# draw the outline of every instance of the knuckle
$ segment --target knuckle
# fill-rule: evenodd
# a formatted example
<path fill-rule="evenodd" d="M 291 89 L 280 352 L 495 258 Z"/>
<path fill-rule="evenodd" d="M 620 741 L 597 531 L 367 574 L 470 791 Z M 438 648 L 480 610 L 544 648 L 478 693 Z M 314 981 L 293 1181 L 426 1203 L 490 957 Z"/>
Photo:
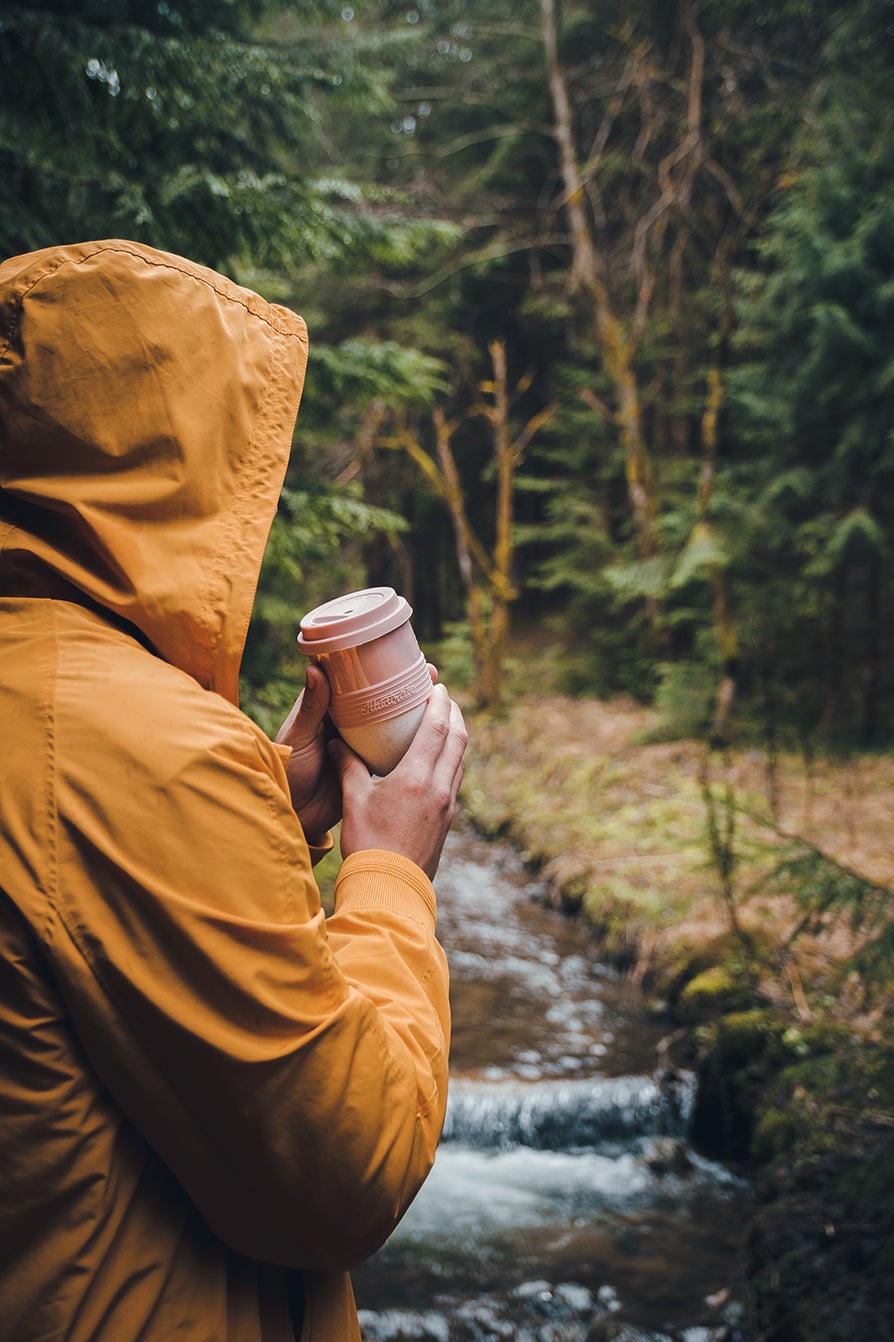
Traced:
<path fill-rule="evenodd" d="M 435 717 L 431 724 L 433 731 L 445 741 L 450 735 L 450 723 L 448 718 L 444 717 Z"/>
<path fill-rule="evenodd" d="M 442 784 L 437 784 L 430 790 L 430 795 L 433 806 L 438 814 L 445 814 L 449 812 L 453 805 L 453 798 L 452 789 Z"/>

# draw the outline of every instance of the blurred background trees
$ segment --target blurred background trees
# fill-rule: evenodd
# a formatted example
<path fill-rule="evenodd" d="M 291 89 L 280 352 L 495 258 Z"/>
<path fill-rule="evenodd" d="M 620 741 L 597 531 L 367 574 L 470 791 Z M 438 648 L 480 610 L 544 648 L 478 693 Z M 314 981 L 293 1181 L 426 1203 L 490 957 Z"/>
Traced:
<path fill-rule="evenodd" d="M 271 721 L 295 687 L 294 624 L 303 609 L 348 586 L 389 581 L 408 594 L 425 641 L 466 648 L 469 677 L 480 702 L 494 702 L 500 677 L 482 673 L 483 648 L 511 656 L 529 634 L 551 649 L 558 686 L 576 693 L 629 693 L 659 703 L 671 731 L 773 734 L 825 746 L 889 743 L 894 691 L 894 363 L 894 145 L 891 98 L 894 10 L 892 1 L 604 0 L 425 0 L 419 4 L 170 0 L 0 6 L 0 245 L 6 254 L 78 237 L 126 234 L 222 268 L 308 318 L 312 357 L 289 478 L 268 554 L 245 665 L 246 707 Z"/>

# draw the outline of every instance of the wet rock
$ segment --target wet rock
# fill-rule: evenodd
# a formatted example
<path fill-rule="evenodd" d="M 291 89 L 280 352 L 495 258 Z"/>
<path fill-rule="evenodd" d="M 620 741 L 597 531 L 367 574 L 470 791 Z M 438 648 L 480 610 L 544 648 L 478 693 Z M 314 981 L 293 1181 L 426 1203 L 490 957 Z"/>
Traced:
<path fill-rule="evenodd" d="M 594 1300 L 592 1295 L 586 1287 L 575 1283 L 561 1283 L 555 1289 L 555 1296 L 568 1305 L 573 1310 L 582 1315 L 593 1310 L 594 1306 Z"/>
<path fill-rule="evenodd" d="M 450 1342 L 450 1328 L 447 1320 L 443 1315 L 433 1311 L 419 1312 L 390 1309 L 379 1312 L 364 1310 L 359 1311 L 361 1329 L 365 1342 Z"/>
<path fill-rule="evenodd" d="M 595 1320 L 587 1335 L 586 1342 L 675 1342 L 668 1334 L 644 1330 L 609 1319 Z"/>
<path fill-rule="evenodd" d="M 489 1298 L 485 1297 L 465 1302 L 458 1308 L 454 1316 L 456 1327 L 451 1342 L 483 1342 L 521 1342 L 516 1324 L 504 1316 L 504 1312 L 497 1302 Z"/>
<path fill-rule="evenodd" d="M 648 1145 L 644 1154 L 645 1163 L 656 1175 L 675 1175 L 684 1176 L 691 1171 L 692 1163 L 683 1144 L 675 1139 L 667 1137 L 653 1139 Z"/>
<path fill-rule="evenodd" d="M 612 1313 L 619 1311 L 623 1306 L 614 1288 L 607 1284 L 600 1287 L 597 1295 L 597 1300 L 599 1305 L 602 1309 Z"/>
<path fill-rule="evenodd" d="M 524 1283 L 515 1288 L 512 1294 L 517 1297 L 523 1299 L 551 1297 L 552 1293 L 552 1288 L 550 1283 L 543 1279 L 538 1279 L 533 1281 Z"/>

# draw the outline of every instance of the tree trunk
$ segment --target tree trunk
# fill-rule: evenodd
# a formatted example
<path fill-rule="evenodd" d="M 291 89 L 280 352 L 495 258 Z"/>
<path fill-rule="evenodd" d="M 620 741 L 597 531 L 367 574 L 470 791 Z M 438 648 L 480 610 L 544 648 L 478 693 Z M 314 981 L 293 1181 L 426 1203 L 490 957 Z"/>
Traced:
<path fill-rule="evenodd" d="M 570 102 L 565 74 L 559 60 L 555 0 L 540 0 L 543 44 L 554 115 L 554 128 L 564 189 L 564 206 L 571 234 L 572 260 L 570 280 L 572 291 L 584 291 L 592 302 L 593 321 L 602 352 L 604 367 L 615 392 L 615 421 L 624 458 L 627 486 L 641 560 L 653 558 L 657 552 L 657 512 L 651 460 L 644 437 L 640 395 L 635 366 L 635 344 L 614 312 L 605 276 L 605 267 L 585 205 L 586 196 L 575 143 Z M 647 600 L 647 612 L 653 635 L 657 637 L 660 611 L 656 597 Z"/>
<path fill-rule="evenodd" d="M 730 615 L 725 571 L 720 564 L 713 563 L 710 570 L 714 631 L 720 671 L 711 723 L 711 740 L 718 745 L 727 741 L 729 719 L 736 692 L 736 678 L 738 666 L 738 637 Z M 699 483 L 698 506 L 698 521 L 705 526 L 709 525 L 708 512 L 714 484 L 719 417 L 723 394 L 723 382 L 721 370 L 716 366 L 709 369 L 705 402 L 701 421 L 702 461 Z"/>
<path fill-rule="evenodd" d="M 451 438 L 455 425 L 450 424 L 439 407 L 432 412 L 436 435 L 436 454 L 443 484 L 442 492 L 449 510 L 454 532 L 457 559 L 461 582 L 466 595 L 470 634 L 472 645 L 476 701 L 480 704 L 487 702 L 488 684 L 488 633 L 484 616 L 480 589 L 475 579 L 472 557 L 472 545 L 463 492 L 451 446 Z"/>
<path fill-rule="evenodd" d="M 511 580 L 513 557 L 513 508 L 516 456 L 510 439 L 506 352 L 505 341 L 497 340 L 488 345 L 493 371 L 493 405 L 489 415 L 493 431 L 493 442 L 497 473 L 497 487 L 495 512 L 494 575 L 489 642 L 485 672 L 486 697 L 489 705 L 495 707 L 499 704 L 502 692 L 502 672 L 509 632 L 509 598 L 514 595 Z"/>
<path fill-rule="evenodd" d="M 502 696 L 502 675 L 509 629 L 509 606 L 517 594 L 512 584 L 515 469 L 532 437 L 554 412 L 554 406 L 545 407 L 530 417 L 518 434 L 513 437 L 510 424 L 511 400 L 508 383 L 505 341 L 495 340 L 489 346 L 493 376 L 479 385 L 482 395 L 467 413 L 489 421 L 497 479 L 493 554 L 489 554 L 476 535 L 468 519 L 466 497 L 450 443 L 460 420 L 448 420 L 439 406 L 431 412 L 435 433 L 435 458 L 426 452 L 405 424 L 393 437 L 381 439 L 382 446 L 403 449 L 417 464 L 448 508 L 454 532 L 458 567 L 466 598 L 475 672 L 475 691 L 479 708 L 497 709 Z M 523 379 L 514 392 L 527 389 L 530 379 Z"/>

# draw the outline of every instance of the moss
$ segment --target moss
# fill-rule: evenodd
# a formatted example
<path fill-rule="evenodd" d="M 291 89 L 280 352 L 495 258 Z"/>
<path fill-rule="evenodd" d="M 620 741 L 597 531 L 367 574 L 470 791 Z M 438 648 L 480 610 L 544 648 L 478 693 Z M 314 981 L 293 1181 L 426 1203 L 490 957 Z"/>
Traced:
<path fill-rule="evenodd" d="M 730 1013 L 697 1034 L 703 1057 L 710 1056 L 721 1066 L 735 1070 L 766 1059 L 777 1069 L 789 1056 L 783 1041 L 788 1021 L 769 1008 L 753 1008 Z"/>
<path fill-rule="evenodd" d="M 697 1100 L 693 1117 L 692 1136 L 697 1145 L 710 1154 L 732 1160 L 743 1160 L 753 1157 L 753 1141 L 759 1110 L 768 1086 L 791 1056 L 783 1039 L 788 1022 L 769 1009 L 753 1009 L 730 1013 L 696 1030 L 697 1054 L 696 1063 L 699 1080 Z"/>
<path fill-rule="evenodd" d="M 797 1150 L 802 1161 L 822 1158 L 839 1147 L 855 1153 L 865 1132 L 867 1142 L 874 1152 L 873 1159 L 842 1163 L 838 1189 L 845 1197 L 878 1198 L 894 1206 L 894 1152 L 884 1142 L 879 1149 L 875 1134 L 890 1132 L 894 1123 L 894 1082 L 891 1075 L 891 1048 L 880 1045 L 869 1049 L 858 1046 L 846 1026 L 825 1024 L 806 1028 L 788 1027 L 782 1041 L 791 1057 L 767 1089 L 755 1131 L 755 1157 L 765 1159 L 784 1150 Z M 786 1129 L 793 1129 L 789 1146 L 780 1144 Z"/>
<path fill-rule="evenodd" d="M 683 1023 L 690 1024 L 711 1019 L 720 1015 L 743 1010 L 751 1004 L 752 994 L 750 985 L 730 963 L 714 965 L 698 973 L 685 984 L 676 1001 L 676 1014 Z"/>
<path fill-rule="evenodd" d="M 767 1161 L 776 1156 L 794 1149 L 802 1133 L 802 1127 L 796 1114 L 789 1109 L 770 1109 L 763 1112 L 755 1124 L 751 1144 L 751 1156 L 758 1161 Z"/>
<path fill-rule="evenodd" d="M 731 929 L 707 938 L 698 942 L 688 940 L 676 942 L 666 956 L 663 973 L 664 977 L 662 989 L 672 1003 L 676 1004 L 689 982 L 706 972 L 735 959 L 739 949 L 737 939 Z"/>
<path fill-rule="evenodd" d="M 719 1139 L 737 1154 L 759 1164 L 790 1153 L 803 1163 L 826 1160 L 837 1148 L 854 1149 L 856 1131 L 880 1124 L 884 1130 L 894 1122 L 891 1110 L 894 1092 L 888 1048 L 859 1049 L 846 1026 L 830 1023 L 803 1026 L 763 1009 L 731 1014 L 699 1030 L 699 1071 L 703 1090 L 697 1110 L 701 1139 L 709 1146 Z M 850 1197 L 862 1194 L 886 1198 L 894 1207 L 894 1154 L 878 1163 L 844 1163 L 840 1191 Z"/>

